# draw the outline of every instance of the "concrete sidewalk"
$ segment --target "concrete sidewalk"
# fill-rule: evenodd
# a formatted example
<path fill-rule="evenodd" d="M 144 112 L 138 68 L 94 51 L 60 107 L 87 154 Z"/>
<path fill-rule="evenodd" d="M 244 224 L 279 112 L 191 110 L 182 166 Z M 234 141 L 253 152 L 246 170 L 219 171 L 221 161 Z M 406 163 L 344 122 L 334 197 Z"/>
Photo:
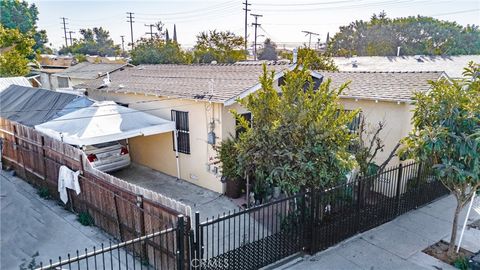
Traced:
<path fill-rule="evenodd" d="M 108 243 L 108 237 L 96 227 L 87 227 L 80 224 L 73 213 L 67 211 L 55 201 L 42 199 L 38 196 L 35 189 L 27 183 L 5 171 L 0 171 L 0 202 L 1 206 L 0 215 L 0 269 L 18 269 L 23 259 L 29 260 L 34 253 L 39 252 L 39 256 L 36 260 L 37 264 L 41 261 L 45 264 L 49 259 L 58 260 L 58 255 L 65 259 L 68 252 L 74 257 L 76 250 L 84 251 L 85 247 L 91 250 L 93 246 L 99 247 L 101 243 Z"/>
<path fill-rule="evenodd" d="M 456 269 L 422 252 L 422 250 L 442 239 L 449 241 L 451 227 L 455 205 L 455 200 L 452 195 L 431 204 L 403 215 L 388 223 L 349 239 L 325 251 L 286 264 L 278 269 L 296 269 L 300 270 L 315 269 L 357 270 L 362 269 L 435 269 Z M 466 229 L 462 247 L 477 253 L 480 249 L 480 230 L 474 229 Z M 471 211 L 469 222 L 480 219 L 479 212 Z M 459 232 L 466 214 L 466 209 L 463 210 L 459 224 Z"/>

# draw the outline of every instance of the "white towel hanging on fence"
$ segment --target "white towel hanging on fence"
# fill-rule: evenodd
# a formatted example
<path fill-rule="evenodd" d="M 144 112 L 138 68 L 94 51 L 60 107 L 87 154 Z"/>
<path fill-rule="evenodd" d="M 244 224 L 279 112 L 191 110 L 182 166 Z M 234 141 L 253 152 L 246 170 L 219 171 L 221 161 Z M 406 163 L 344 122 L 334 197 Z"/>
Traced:
<path fill-rule="evenodd" d="M 75 190 L 76 194 L 80 194 L 81 191 L 80 186 L 78 181 L 78 177 L 80 173 L 80 171 L 75 172 L 71 170 L 67 167 L 63 165 L 62 165 L 59 170 L 58 181 L 58 191 L 60 195 L 60 199 L 66 204 L 68 201 L 68 197 L 67 188 L 70 189 Z"/>

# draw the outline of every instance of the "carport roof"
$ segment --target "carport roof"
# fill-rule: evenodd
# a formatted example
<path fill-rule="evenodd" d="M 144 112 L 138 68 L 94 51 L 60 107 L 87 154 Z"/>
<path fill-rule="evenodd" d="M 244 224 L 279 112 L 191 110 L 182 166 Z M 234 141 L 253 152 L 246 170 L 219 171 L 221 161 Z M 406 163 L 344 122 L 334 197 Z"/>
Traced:
<path fill-rule="evenodd" d="M 98 102 L 89 107 L 81 109 L 40 125 L 35 126 L 35 129 L 51 137 L 69 144 L 80 146 L 97 144 L 107 142 L 120 140 L 143 135 L 147 136 L 167 132 L 175 131 L 175 122 L 167 120 L 139 111 L 121 106 L 111 101 L 105 101 L 103 102 Z"/>

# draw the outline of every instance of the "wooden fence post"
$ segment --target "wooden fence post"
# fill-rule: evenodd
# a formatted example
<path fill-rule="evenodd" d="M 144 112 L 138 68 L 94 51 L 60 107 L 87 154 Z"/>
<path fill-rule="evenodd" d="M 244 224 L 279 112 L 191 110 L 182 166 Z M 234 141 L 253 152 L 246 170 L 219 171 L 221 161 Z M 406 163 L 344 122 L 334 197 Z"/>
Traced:
<path fill-rule="evenodd" d="M 20 142 L 17 130 L 17 125 L 15 124 L 13 124 L 13 130 L 15 146 L 15 150 L 16 150 L 18 154 L 17 157 L 18 157 L 17 161 L 18 163 L 16 164 L 19 164 L 23 170 L 23 177 L 26 178 L 26 171 L 23 156 L 22 146 L 23 147 L 20 143 Z"/>
<path fill-rule="evenodd" d="M 144 236 L 146 235 L 145 222 L 145 216 L 143 203 L 144 199 L 145 198 L 141 195 L 137 194 L 136 199 L 136 204 L 139 209 L 140 213 L 139 223 L 140 229 L 140 236 L 135 236 L 137 237 Z M 141 245 L 141 256 L 142 260 L 149 262 L 148 257 L 146 242 L 145 240 Z"/>
<path fill-rule="evenodd" d="M 118 210 L 118 207 L 117 196 L 114 192 L 113 194 L 114 203 L 115 207 L 115 211 L 116 221 L 119 233 L 120 241 L 123 241 L 124 239 L 122 232 L 122 229 L 121 222 Z"/>
<path fill-rule="evenodd" d="M 41 142 L 42 152 L 42 156 L 44 171 L 44 178 L 43 180 L 47 181 L 47 166 L 46 157 L 45 144 L 45 140 L 44 136 L 41 136 Z"/>

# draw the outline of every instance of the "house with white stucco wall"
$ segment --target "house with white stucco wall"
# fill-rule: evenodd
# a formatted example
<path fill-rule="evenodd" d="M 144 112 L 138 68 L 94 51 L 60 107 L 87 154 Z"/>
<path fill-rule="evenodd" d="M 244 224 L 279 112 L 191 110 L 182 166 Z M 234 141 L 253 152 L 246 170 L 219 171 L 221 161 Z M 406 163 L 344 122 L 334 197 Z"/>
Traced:
<path fill-rule="evenodd" d="M 214 146 L 229 136 L 235 136 L 236 122 L 229 110 L 235 109 L 240 113 L 249 113 L 237 103 L 237 99 L 242 98 L 260 89 L 259 77 L 262 73 L 262 64 L 242 64 L 174 65 L 142 65 L 134 67 L 126 67 L 110 74 L 110 82 L 106 85 L 102 77 L 83 84 L 90 98 L 97 100 L 112 100 L 120 104 L 176 122 L 180 165 L 180 178 L 217 192 L 224 192 L 221 177 L 216 158 L 217 154 Z M 346 81 L 351 81 L 348 88 L 340 98 L 346 109 L 360 108 L 365 120 L 372 124 L 384 119 L 387 126 L 381 137 L 386 141 L 386 152 L 411 130 L 410 122 L 412 105 L 411 100 L 413 91 L 429 91 L 428 80 L 437 80 L 445 75 L 441 72 L 317 72 L 311 71 L 312 78 L 317 85 L 328 78 L 332 79 L 332 86 L 335 87 Z M 129 141 L 132 161 L 170 175 L 176 175 L 175 153 L 172 134 L 165 133 L 157 135 L 133 138 Z M 269 63 L 267 69 L 274 72 L 275 79 L 274 84 L 279 89 L 285 71 L 294 69 L 295 65 Z M 384 156 L 379 155 L 379 161 Z"/>

